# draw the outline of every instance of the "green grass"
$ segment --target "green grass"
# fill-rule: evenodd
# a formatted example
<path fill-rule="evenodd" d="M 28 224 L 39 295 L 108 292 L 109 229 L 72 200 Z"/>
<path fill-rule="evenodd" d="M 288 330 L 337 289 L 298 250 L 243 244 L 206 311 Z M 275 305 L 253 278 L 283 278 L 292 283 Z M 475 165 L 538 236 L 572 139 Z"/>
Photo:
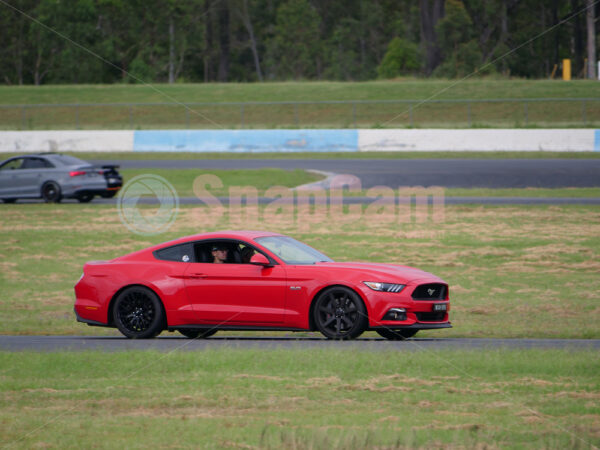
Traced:
<path fill-rule="evenodd" d="M 408 79 L 392 81 L 346 82 L 276 82 L 262 83 L 156 84 L 152 87 L 127 84 L 97 85 L 0 86 L 0 104 L 87 103 L 129 103 L 172 102 L 162 92 L 180 102 L 218 102 L 287 101 L 360 100 L 407 100 L 424 99 L 434 96 L 438 99 L 541 98 L 592 98 L 600 95 L 600 86 L 595 81 L 579 80 L 568 82 L 553 80 L 499 79 L 484 78 L 458 82 L 454 80 Z"/>
<path fill-rule="evenodd" d="M 331 210 L 331 216 L 312 214 L 300 217 L 281 214 L 267 218 L 263 206 L 257 221 L 244 215 L 207 220 L 207 209 L 201 206 L 182 206 L 176 221 L 168 232 L 158 236 L 144 237 L 132 233 L 122 225 L 115 207 L 92 204 L 17 204 L 0 206 L 0 330 L 9 334 L 116 334 L 114 330 L 91 328 L 75 322 L 73 314 L 73 288 L 86 261 L 113 258 L 132 251 L 182 236 L 221 229 L 265 229 L 290 234 L 340 261 L 365 261 L 407 264 L 432 272 L 448 281 L 451 293 L 453 329 L 421 332 L 419 336 L 454 337 L 477 337 L 600 338 L 600 331 L 596 320 L 600 298 L 600 208 L 596 206 L 498 206 L 452 205 L 443 208 L 443 221 L 405 222 L 406 214 L 395 210 L 390 223 L 372 204 L 359 220 L 347 220 Z"/>
<path fill-rule="evenodd" d="M 285 350 L 221 349 L 194 352 L 52 353 L 0 353 L 0 444 L 15 448 L 49 447 L 72 448 L 134 448 L 149 447 L 347 449 L 378 448 L 588 448 L 600 445 L 600 407 L 598 402 L 600 361 L 597 351 L 528 350 L 373 352 L 339 349 Z"/>
<path fill-rule="evenodd" d="M 58 106 L 41 108 L 0 108 L 0 121 L 2 129 L 118 129 L 207 128 L 377 128 L 416 127 L 420 128 L 507 127 L 592 127 L 600 125 L 600 102 L 590 101 L 583 105 L 580 101 L 558 102 L 531 102 L 526 106 L 520 102 L 480 103 L 435 103 L 435 100 L 480 99 L 600 98 L 600 87 L 597 82 L 582 80 L 568 82 L 544 80 L 483 79 L 466 81 L 405 79 L 395 81 L 251 83 L 154 85 L 156 89 L 146 86 L 128 85 L 0 86 L 0 105 L 116 103 L 171 103 L 164 106 L 106 106 L 70 108 Z M 283 102 L 414 100 L 411 112 L 409 105 L 384 103 L 271 105 L 225 105 L 229 102 Z M 220 105 L 197 105 L 186 111 L 178 102 L 220 103 Z"/>

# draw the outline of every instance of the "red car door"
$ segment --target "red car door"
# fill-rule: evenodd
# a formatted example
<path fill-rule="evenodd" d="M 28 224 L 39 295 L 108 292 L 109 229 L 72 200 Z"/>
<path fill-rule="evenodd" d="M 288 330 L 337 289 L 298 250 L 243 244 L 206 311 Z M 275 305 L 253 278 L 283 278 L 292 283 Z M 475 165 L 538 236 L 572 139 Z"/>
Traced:
<path fill-rule="evenodd" d="M 266 267 L 250 264 L 229 264 L 193 263 L 188 265 L 185 275 L 185 284 L 188 297 L 199 324 L 242 325 L 278 324 L 283 322 L 285 310 L 286 280 L 285 269 L 280 265 Z"/>

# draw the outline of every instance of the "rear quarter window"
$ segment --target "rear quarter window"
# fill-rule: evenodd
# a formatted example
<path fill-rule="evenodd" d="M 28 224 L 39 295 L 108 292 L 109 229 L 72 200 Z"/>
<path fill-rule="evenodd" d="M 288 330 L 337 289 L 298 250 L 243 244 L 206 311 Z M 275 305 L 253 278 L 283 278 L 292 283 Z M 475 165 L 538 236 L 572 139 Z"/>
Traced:
<path fill-rule="evenodd" d="M 194 262 L 194 253 L 193 246 L 190 242 L 189 244 L 182 244 L 157 250 L 154 253 L 155 258 L 161 260 L 169 261 L 186 262 Z"/>

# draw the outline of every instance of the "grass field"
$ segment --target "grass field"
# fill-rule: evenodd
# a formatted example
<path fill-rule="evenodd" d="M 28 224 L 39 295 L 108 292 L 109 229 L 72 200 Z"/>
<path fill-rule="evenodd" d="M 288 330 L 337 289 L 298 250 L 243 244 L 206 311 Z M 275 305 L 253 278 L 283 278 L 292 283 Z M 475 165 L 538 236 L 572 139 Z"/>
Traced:
<path fill-rule="evenodd" d="M 527 350 L 455 351 L 422 351 L 417 340 L 402 343 L 409 351 L 388 351 L 377 343 L 371 352 L 340 348 L 273 350 L 223 348 L 196 352 L 183 351 L 188 340 L 181 339 L 181 349 L 168 353 L 149 351 L 114 353 L 90 352 L 0 352 L 0 446 L 10 448 L 132 448 L 151 447 L 200 448 L 330 449 L 593 448 L 600 446 L 600 357 L 597 351 Z M 445 206 L 442 221 L 385 222 L 375 209 L 360 212 L 369 220 L 344 222 L 338 217 L 282 217 L 280 221 L 265 221 L 265 207 L 260 208 L 258 221 L 247 220 L 236 223 L 225 214 L 218 223 L 206 221 L 206 207 L 182 206 L 174 226 L 165 234 L 146 238 L 132 233 L 121 224 L 115 206 L 95 204 L 0 204 L 0 334 L 34 334 L 119 335 L 116 330 L 91 327 L 75 322 L 73 289 L 85 261 L 110 258 L 179 236 L 226 228 L 259 228 L 287 233 L 316 247 L 336 260 L 405 263 L 437 274 L 450 283 L 452 329 L 418 333 L 421 337 L 600 338 L 598 323 L 600 292 L 600 206 Z M 253 185 L 262 190 L 274 183 L 290 186 L 312 180 L 310 173 L 271 171 L 217 172 L 224 183 L 223 194 L 231 185 Z M 448 191 L 456 195 L 564 196 L 598 196 L 598 189 Z M 185 196 L 199 171 L 151 171 L 167 177 Z M 127 178 L 149 171 L 124 171 Z M 252 335 L 257 333 L 218 332 L 222 335 Z M 282 336 L 281 331 L 259 334 Z"/>
<path fill-rule="evenodd" d="M 473 79 L 461 82 L 439 79 L 409 79 L 390 81 L 348 82 L 279 82 L 259 83 L 157 84 L 150 86 L 124 84 L 100 85 L 0 86 L 0 104 L 105 103 L 152 103 L 177 101 L 182 102 L 215 102 L 300 101 L 391 100 L 422 100 L 433 96 L 437 99 L 488 99 L 535 98 L 595 98 L 600 94 L 600 86 L 596 81 L 580 80 L 565 82 L 556 80 L 495 79 L 491 78 Z"/>
<path fill-rule="evenodd" d="M 600 410 L 599 353 L 592 351 L 466 351 L 432 352 L 328 350 L 254 350 L 224 349 L 197 352 L 53 353 L 0 353 L 0 445 L 9 448 L 250 448 L 328 449 L 483 448 L 596 448 L 600 443 Z"/>
<path fill-rule="evenodd" d="M 0 108 L 0 129 L 124 129 L 203 128 L 374 128 L 416 127 L 420 128 L 509 127 L 595 127 L 600 125 L 600 101 L 580 102 L 572 99 L 596 99 L 600 97 L 600 87 L 597 82 L 582 80 L 568 82 L 545 80 L 485 79 L 467 81 L 406 79 L 392 81 L 352 82 L 187 84 L 146 86 L 132 85 L 0 86 L 0 105 L 30 105 L 23 108 Z M 242 107 L 236 103 L 259 102 L 306 102 L 286 105 L 247 104 Z M 516 102 L 511 100 L 524 99 L 563 99 L 551 102 Z M 412 104 L 364 103 L 391 100 L 411 100 Z M 178 103 L 214 103 L 210 105 L 195 105 L 189 110 Z M 471 103 L 435 103 L 449 100 L 471 100 Z M 477 103 L 483 99 L 505 100 L 497 103 Z M 165 103 L 165 105 L 127 105 L 132 103 Z M 354 103 L 306 104 L 325 101 Z M 79 104 L 77 108 L 63 106 L 59 104 Z M 56 105 L 33 108 L 37 104 Z M 83 106 L 91 103 L 105 106 Z"/>
<path fill-rule="evenodd" d="M 152 237 L 144 237 L 131 233 L 120 221 L 115 207 L 106 205 L 78 205 L 17 204 L 0 206 L 0 281 L 2 288 L 0 324 L 3 334 L 84 334 L 114 333 L 76 323 L 72 314 L 73 286 L 81 274 L 82 263 L 94 259 L 107 259 L 180 236 L 227 228 L 266 229 L 291 234 L 341 261 L 375 261 L 408 264 L 434 273 L 449 281 L 452 303 L 451 316 L 455 329 L 420 333 L 425 336 L 532 337 L 600 338 L 598 323 L 600 292 L 600 208 L 593 206 L 446 206 L 443 211 L 443 222 L 432 221 L 405 223 L 399 213 L 391 224 L 386 222 L 373 207 L 361 214 L 369 220 L 356 220 L 343 224 L 340 218 L 309 216 L 301 218 L 282 214 L 279 221 L 272 218 L 264 222 L 264 207 L 257 222 L 248 216 L 223 217 L 217 222 L 206 223 L 206 207 L 183 206 L 175 223 L 168 233 Z"/>

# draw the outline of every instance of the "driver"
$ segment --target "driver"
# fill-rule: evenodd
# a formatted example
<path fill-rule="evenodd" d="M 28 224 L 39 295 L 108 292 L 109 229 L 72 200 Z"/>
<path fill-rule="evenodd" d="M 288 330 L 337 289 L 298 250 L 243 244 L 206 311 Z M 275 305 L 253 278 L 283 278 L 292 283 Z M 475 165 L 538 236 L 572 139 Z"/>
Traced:
<path fill-rule="evenodd" d="M 228 253 L 228 248 L 225 247 L 221 245 L 216 245 L 212 247 L 213 264 L 214 263 L 219 263 L 217 264 L 225 263 L 227 259 Z"/>

